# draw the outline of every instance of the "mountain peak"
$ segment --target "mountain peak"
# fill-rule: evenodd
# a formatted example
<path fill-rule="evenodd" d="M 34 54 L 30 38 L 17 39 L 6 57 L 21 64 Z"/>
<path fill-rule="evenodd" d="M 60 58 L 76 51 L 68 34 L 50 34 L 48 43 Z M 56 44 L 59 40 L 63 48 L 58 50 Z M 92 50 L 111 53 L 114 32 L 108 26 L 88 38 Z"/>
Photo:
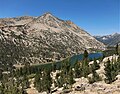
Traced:
<path fill-rule="evenodd" d="M 120 34 L 116 32 L 111 35 L 115 36 Z"/>
<path fill-rule="evenodd" d="M 50 12 L 48 12 L 44 13 L 41 17 L 40 15 L 37 19 L 38 20 L 41 22 L 42 20 L 42 23 L 47 22 L 45 21 L 50 21 L 54 19 L 55 21 L 56 17 L 51 14 Z"/>
<path fill-rule="evenodd" d="M 44 18 L 49 17 L 55 17 L 51 14 L 53 13 L 47 12 L 42 15 Z"/>
<path fill-rule="evenodd" d="M 42 15 L 52 15 L 52 13 L 51 12 L 47 12 Z"/>
<path fill-rule="evenodd" d="M 53 27 L 51 28 L 55 28 L 55 29 L 59 27 L 60 28 L 61 28 L 62 25 L 64 21 L 54 16 L 49 12 L 46 12 L 48 13 L 44 13 L 41 17 L 40 15 L 37 19 L 34 20 L 34 24 L 36 22 L 37 25 L 40 24 L 44 25 L 43 26 L 43 27 L 48 28 Z M 59 28 L 60 32 L 61 30 Z M 58 30 L 54 30 L 57 31 L 58 31 Z"/>
<path fill-rule="evenodd" d="M 25 45 L 31 49 L 33 53 L 30 54 L 36 53 L 35 54 L 35 62 L 38 60 L 37 57 L 40 59 L 37 63 L 45 62 L 43 58 L 46 58 L 44 59 L 48 60 L 48 58 L 53 58 L 54 52 L 55 52 L 56 59 L 59 55 L 62 58 L 69 56 L 71 56 L 77 53 L 82 53 L 87 47 L 87 49 L 91 48 L 96 49 L 100 49 L 102 50 L 105 45 L 102 43 L 98 41 L 90 35 L 84 30 L 81 29 L 75 24 L 71 21 L 69 19 L 68 21 L 62 20 L 51 14 L 51 13 L 48 12 L 43 15 L 36 18 L 30 19 L 23 19 L 24 17 L 21 19 L 15 19 L 4 21 L 7 23 L 6 26 L 1 28 L 0 31 L 2 31 L 2 33 L 0 33 L 0 36 L 3 36 L 4 39 L 7 39 L 18 45 L 18 43 L 25 43 Z M 9 24 L 11 24 L 12 21 L 14 25 L 14 26 L 11 27 Z M 18 37 L 20 36 L 21 41 L 18 41 Z M 3 23 L 2 19 L 0 22 L 1 23 Z M 30 59 L 33 60 L 34 57 Z M 15 34 L 15 36 L 11 35 L 14 34 Z M 24 25 L 23 23 L 24 21 Z"/>
<path fill-rule="evenodd" d="M 100 41 L 108 45 L 109 46 L 113 46 L 120 42 L 120 34 L 118 33 L 114 33 L 110 35 L 98 36 L 95 37 L 95 38 Z"/>

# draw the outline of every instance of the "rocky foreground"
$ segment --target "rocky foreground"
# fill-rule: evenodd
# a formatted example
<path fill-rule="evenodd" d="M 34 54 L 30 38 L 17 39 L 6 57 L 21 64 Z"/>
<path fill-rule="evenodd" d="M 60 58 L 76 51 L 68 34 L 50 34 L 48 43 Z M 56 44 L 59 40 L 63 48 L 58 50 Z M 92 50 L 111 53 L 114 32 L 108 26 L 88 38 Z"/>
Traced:
<path fill-rule="evenodd" d="M 69 89 L 63 90 L 63 86 L 62 88 L 57 88 L 53 90 L 55 91 L 51 94 L 67 94 L 65 93 L 70 94 L 120 94 L 120 75 L 117 75 L 117 80 L 111 84 L 106 84 L 104 81 L 105 76 L 104 75 L 104 62 L 108 60 L 108 57 L 111 61 L 113 57 L 114 61 L 115 60 L 119 57 L 117 56 L 114 55 L 114 56 L 107 57 L 103 59 L 103 60 L 100 64 L 100 69 L 97 70 L 97 74 L 98 72 L 99 74 L 102 78 L 103 80 L 98 82 L 92 83 L 94 84 L 89 84 L 88 81 L 88 79 L 83 77 L 74 79 L 76 82 L 73 84 L 71 89 Z M 38 93 L 38 92 L 34 87 L 33 81 L 34 83 L 34 78 L 30 81 L 31 83 L 30 88 L 27 89 L 27 93 L 30 94 L 47 94 L 46 92 Z M 54 74 L 53 77 L 54 79 L 54 75 L 57 73 L 52 73 Z M 91 75 L 90 73 L 89 77 Z M 90 63 L 92 63 L 91 61 Z M 99 61 L 98 62 L 99 64 Z"/>

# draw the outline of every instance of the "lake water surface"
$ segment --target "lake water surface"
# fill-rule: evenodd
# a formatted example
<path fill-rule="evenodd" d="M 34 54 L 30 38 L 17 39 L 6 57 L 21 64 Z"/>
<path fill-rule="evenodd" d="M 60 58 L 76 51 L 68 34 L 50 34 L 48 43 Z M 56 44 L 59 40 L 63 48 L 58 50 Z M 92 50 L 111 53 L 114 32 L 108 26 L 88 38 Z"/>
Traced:
<path fill-rule="evenodd" d="M 77 62 L 75 61 L 79 61 L 83 60 L 83 54 L 77 54 L 79 55 L 75 55 L 71 57 L 69 61 L 71 66 L 72 65 L 73 65 Z M 90 53 L 88 56 L 89 59 L 92 60 L 95 58 L 95 59 L 102 58 L 103 57 L 103 53 L 99 52 L 95 53 Z M 37 65 L 36 67 L 44 68 L 48 67 L 46 68 L 51 68 L 53 65 L 53 63 L 49 63 L 45 64 Z M 63 61 L 59 61 L 54 63 L 56 65 L 57 69 L 59 69 L 61 65 L 61 62 Z"/>

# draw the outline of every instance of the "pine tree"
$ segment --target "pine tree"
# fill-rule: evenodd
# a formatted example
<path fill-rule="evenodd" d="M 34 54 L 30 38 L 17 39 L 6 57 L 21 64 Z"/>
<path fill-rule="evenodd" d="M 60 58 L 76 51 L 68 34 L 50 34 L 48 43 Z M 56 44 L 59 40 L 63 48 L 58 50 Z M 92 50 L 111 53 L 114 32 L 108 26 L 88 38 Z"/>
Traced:
<path fill-rule="evenodd" d="M 0 69 L 0 79 L 1 81 L 3 77 L 2 70 L 3 69 Z"/>
<path fill-rule="evenodd" d="M 4 91 L 5 87 L 3 83 L 1 81 L 0 86 L 0 94 L 5 94 Z"/>
<path fill-rule="evenodd" d="M 44 86 L 44 90 L 48 92 L 49 94 L 51 92 L 52 80 L 50 73 L 51 71 L 49 69 L 45 69 L 44 72 L 43 76 L 44 74 L 43 78 Z"/>
<path fill-rule="evenodd" d="M 117 67 L 118 72 L 120 72 L 120 55 L 117 60 L 117 65 L 116 63 Z"/>
<path fill-rule="evenodd" d="M 29 62 L 25 62 L 25 67 L 24 65 L 25 73 L 29 75 L 30 73 L 30 63 Z"/>
<path fill-rule="evenodd" d="M 36 88 L 38 91 L 39 92 L 43 91 L 43 87 L 41 75 L 38 73 L 35 75 L 35 79 L 34 84 Z"/>
<path fill-rule="evenodd" d="M 82 76 L 82 69 L 80 64 L 78 63 L 80 62 L 76 62 L 74 66 L 74 73 L 76 78 L 78 78 Z"/>
<path fill-rule="evenodd" d="M 95 82 L 103 80 L 101 78 L 96 71 L 95 67 L 93 66 L 90 67 L 94 67 L 92 68 L 91 69 L 92 77 L 88 77 L 89 83 L 91 84 Z"/>
<path fill-rule="evenodd" d="M 105 77 L 105 82 L 109 84 L 116 80 L 116 74 L 117 76 L 116 72 L 116 68 L 115 70 L 113 62 L 110 62 L 109 58 L 108 60 L 105 64 L 105 70 L 104 68 L 105 72 L 106 79 Z"/>
<path fill-rule="evenodd" d="M 52 71 L 56 72 L 55 71 L 56 69 L 56 65 L 54 61 L 52 64 Z"/>
<path fill-rule="evenodd" d="M 19 73 L 20 71 L 20 76 L 23 75 L 23 71 L 22 73 L 23 68 L 21 67 L 20 66 Z"/>
<path fill-rule="evenodd" d="M 105 72 L 105 77 L 106 75 L 105 82 L 107 83 L 111 83 L 112 81 L 111 68 L 110 60 L 108 58 L 108 60 L 105 65 L 105 70 L 104 68 Z"/>
<path fill-rule="evenodd" d="M 61 63 L 61 69 L 60 70 L 61 72 L 56 75 L 56 83 L 55 81 L 56 85 L 56 86 L 61 87 L 68 88 L 68 84 L 71 84 L 73 79 L 73 75 L 72 71 L 70 67 L 69 58 L 65 60 Z"/>
<path fill-rule="evenodd" d="M 89 73 L 89 69 L 88 58 L 88 54 L 87 50 L 85 50 L 83 56 L 82 69 L 82 75 L 83 77 L 87 77 Z"/>
<path fill-rule="evenodd" d="M 87 59 L 88 58 L 88 54 L 87 50 L 85 50 L 83 55 L 83 59 Z"/>
<path fill-rule="evenodd" d="M 90 70 L 96 70 L 100 68 L 100 66 L 97 62 L 95 58 L 94 57 L 94 61 L 92 65 L 91 66 L 92 69 Z"/>
<path fill-rule="evenodd" d="M 59 88 L 63 86 L 64 84 L 64 77 L 62 77 L 61 74 L 58 78 L 57 76 L 56 83 Z"/>
<path fill-rule="evenodd" d="M 24 88 L 27 89 L 28 88 L 30 83 L 29 84 L 29 80 L 27 76 L 25 74 L 23 77 L 22 83 L 23 81 Z"/>
<path fill-rule="evenodd" d="M 118 63 L 117 62 L 112 60 L 111 65 L 111 73 L 113 81 L 117 80 L 116 79 L 117 74 L 118 76 L 119 70 L 118 72 L 119 67 L 118 69 Z"/>
<path fill-rule="evenodd" d="M 90 72 L 88 63 L 85 59 L 82 63 L 82 76 L 84 77 L 88 77 L 88 75 Z"/>
<path fill-rule="evenodd" d="M 71 87 L 74 82 L 75 82 L 73 78 L 73 76 L 74 78 L 72 69 L 71 67 L 69 71 L 68 82 Z"/>
<path fill-rule="evenodd" d="M 117 43 L 115 50 L 116 50 L 116 53 L 118 56 L 119 52 L 119 47 Z"/>

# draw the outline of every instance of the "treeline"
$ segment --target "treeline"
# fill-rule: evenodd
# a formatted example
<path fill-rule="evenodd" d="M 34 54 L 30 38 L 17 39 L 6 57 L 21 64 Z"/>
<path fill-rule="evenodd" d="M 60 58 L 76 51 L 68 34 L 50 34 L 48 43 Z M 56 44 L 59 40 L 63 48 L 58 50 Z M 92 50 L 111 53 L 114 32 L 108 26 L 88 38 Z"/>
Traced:
<path fill-rule="evenodd" d="M 81 61 L 77 61 L 74 65 L 75 66 L 71 66 L 69 62 L 69 58 L 65 60 L 60 64 L 62 64 L 60 69 L 57 73 L 54 66 L 52 69 L 52 70 L 45 69 L 44 71 L 41 71 L 35 75 L 35 85 L 36 89 L 40 92 L 47 91 L 48 93 L 52 92 L 51 89 L 52 84 L 54 84 L 54 88 L 56 87 L 61 88 L 59 87 L 63 87 L 63 89 L 71 89 L 73 84 L 74 83 L 75 83 L 74 77 L 75 78 L 86 77 L 87 79 L 89 74 L 92 73 L 94 74 L 94 77 L 92 78 L 88 78 L 90 79 L 91 79 L 91 82 L 89 83 L 92 83 L 96 81 L 100 81 L 101 80 L 99 76 L 95 71 L 96 70 L 100 68 L 99 64 L 97 63 L 96 59 L 94 59 L 94 63 L 90 65 L 89 66 L 88 54 L 86 50 L 85 50 L 84 54 L 84 58 L 83 61 L 79 62 Z M 53 73 L 56 72 L 55 79 L 50 78 L 54 76 L 50 76 L 54 74 L 51 73 Z"/>
<path fill-rule="evenodd" d="M 117 43 L 115 47 L 114 46 L 110 46 L 106 47 L 106 49 L 107 50 L 103 51 L 104 57 L 110 56 L 114 54 L 119 55 L 120 55 L 120 47 Z"/>
<path fill-rule="evenodd" d="M 27 94 L 26 90 L 24 89 L 27 89 L 29 86 L 29 80 L 27 76 L 19 77 L 9 77 L 8 75 L 4 75 L 3 80 L 0 81 L 0 94 Z"/>
<path fill-rule="evenodd" d="M 53 70 L 50 72 L 47 72 L 47 76 L 45 76 L 46 72 L 44 71 L 45 72 L 40 72 L 38 77 L 38 74 L 36 74 L 35 79 L 35 86 L 39 92 L 41 92 L 46 91 L 50 93 L 51 91 L 51 87 L 53 83 L 54 85 L 54 87 L 59 87 L 57 88 L 63 87 L 63 91 L 65 89 L 71 89 L 73 84 L 74 82 L 75 84 L 75 78 L 79 78 L 83 77 L 87 78 L 90 84 L 94 83 L 95 82 L 104 80 L 106 82 L 104 83 L 110 84 L 116 80 L 118 79 L 116 77 L 120 71 L 120 56 L 117 61 L 113 60 L 112 61 L 108 60 L 108 61 L 104 63 L 105 69 L 104 67 L 105 73 L 105 79 L 101 78 L 97 72 L 96 72 L 100 67 L 99 63 L 102 63 L 100 62 L 98 63 L 95 58 L 93 64 L 89 64 L 88 62 L 89 62 L 88 58 L 88 54 L 85 50 L 84 55 L 84 59 L 80 62 L 81 61 L 77 61 L 74 65 L 75 66 L 70 66 L 69 59 L 67 59 L 64 61 L 62 63 L 61 69 L 57 73 L 54 80 L 53 78 L 52 80 L 51 76 L 52 74 L 50 73 L 56 70 Z M 92 74 L 92 76 L 90 77 L 87 75 Z M 47 78 L 44 78 L 45 77 Z M 46 79 L 48 80 L 45 80 Z M 47 81 L 49 82 L 46 82 Z"/>
<path fill-rule="evenodd" d="M 53 92 L 53 89 L 56 87 L 61 88 L 59 87 L 63 87 L 63 89 L 71 89 L 73 84 L 74 82 L 75 84 L 75 78 L 79 78 L 83 77 L 87 78 L 90 84 L 91 84 L 98 81 L 104 80 L 107 84 L 111 84 L 113 82 L 117 79 L 116 77 L 120 71 L 120 56 L 117 61 L 113 60 L 112 61 L 108 60 L 108 61 L 104 63 L 105 69 L 105 79 L 102 79 L 96 71 L 97 70 L 101 67 L 100 66 L 98 62 L 97 62 L 95 58 L 92 64 L 89 64 L 88 53 L 85 49 L 84 53 L 84 57 L 82 61 L 76 61 L 76 62 L 72 67 L 69 62 L 69 58 L 66 59 L 62 61 L 60 66 L 59 71 L 56 64 L 54 62 L 51 67 L 44 67 L 44 68 L 36 66 L 38 67 L 36 67 L 30 66 L 30 63 L 25 63 L 25 66 L 20 68 L 21 69 L 13 69 L 9 72 L 11 73 L 5 74 L 3 75 L 1 71 L 0 74 L 0 83 L 1 81 L 0 88 L 0 94 L 26 94 L 26 89 L 29 88 L 30 84 L 29 79 L 35 78 L 34 79 L 34 87 L 40 92 L 46 91 L 48 93 Z M 92 76 L 89 76 L 89 74 L 92 74 Z M 54 75 L 55 77 L 52 76 Z M 54 88 L 51 88 L 52 87 Z"/>

